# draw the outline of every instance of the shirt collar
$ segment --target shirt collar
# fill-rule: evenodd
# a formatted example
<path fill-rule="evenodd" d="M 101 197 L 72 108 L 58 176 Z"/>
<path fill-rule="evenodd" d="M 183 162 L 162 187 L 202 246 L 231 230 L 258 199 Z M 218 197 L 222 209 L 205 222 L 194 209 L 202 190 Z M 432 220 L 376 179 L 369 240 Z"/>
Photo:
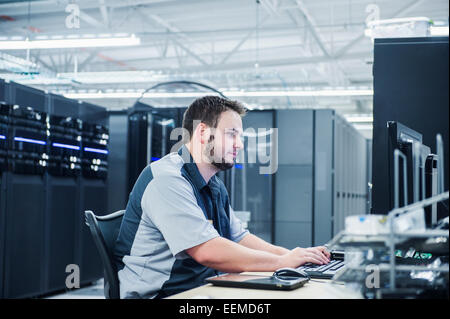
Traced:
<path fill-rule="evenodd" d="M 191 178 L 196 188 L 200 190 L 201 189 L 207 185 L 207 184 L 203 177 L 200 173 L 197 166 L 185 144 L 183 144 L 178 151 L 178 154 L 183 158 L 184 162 L 184 166 L 187 172 Z M 209 181 L 213 181 L 214 176 Z"/>

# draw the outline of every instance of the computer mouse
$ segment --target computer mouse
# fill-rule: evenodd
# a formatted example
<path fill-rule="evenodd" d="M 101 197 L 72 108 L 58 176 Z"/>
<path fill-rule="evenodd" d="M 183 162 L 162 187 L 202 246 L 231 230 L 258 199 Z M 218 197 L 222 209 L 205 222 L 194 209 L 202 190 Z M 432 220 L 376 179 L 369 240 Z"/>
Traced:
<path fill-rule="evenodd" d="M 273 275 L 276 277 L 282 277 L 283 279 L 290 278 L 294 279 L 295 278 L 305 278 L 309 279 L 310 277 L 307 273 L 302 270 L 300 270 L 292 268 L 283 268 L 276 270 Z"/>

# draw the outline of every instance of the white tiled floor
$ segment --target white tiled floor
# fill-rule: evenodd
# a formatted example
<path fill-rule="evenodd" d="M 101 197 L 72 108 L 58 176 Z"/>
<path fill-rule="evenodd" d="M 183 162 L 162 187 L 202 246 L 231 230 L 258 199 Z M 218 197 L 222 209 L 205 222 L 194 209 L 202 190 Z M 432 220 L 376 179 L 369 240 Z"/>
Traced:
<path fill-rule="evenodd" d="M 104 283 L 102 278 L 94 284 L 90 286 L 84 287 L 77 289 L 73 289 L 69 291 L 62 293 L 50 296 L 45 297 L 44 299 L 105 299 L 104 294 Z"/>

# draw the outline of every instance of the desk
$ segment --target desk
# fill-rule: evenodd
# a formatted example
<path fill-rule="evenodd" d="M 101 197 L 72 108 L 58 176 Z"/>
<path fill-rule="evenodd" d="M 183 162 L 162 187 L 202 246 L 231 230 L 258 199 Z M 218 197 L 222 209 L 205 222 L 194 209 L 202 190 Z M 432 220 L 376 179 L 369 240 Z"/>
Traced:
<path fill-rule="evenodd" d="M 255 289 L 237 288 L 221 287 L 208 284 L 168 297 L 168 299 L 202 299 L 206 298 L 219 299 L 360 299 L 364 297 L 361 294 L 354 291 L 342 284 L 331 284 L 331 280 L 317 279 L 312 279 L 302 287 L 289 291 L 271 290 Z M 273 273 L 267 272 L 245 272 L 241 274 L 248 274 L 269 276 Z"/>

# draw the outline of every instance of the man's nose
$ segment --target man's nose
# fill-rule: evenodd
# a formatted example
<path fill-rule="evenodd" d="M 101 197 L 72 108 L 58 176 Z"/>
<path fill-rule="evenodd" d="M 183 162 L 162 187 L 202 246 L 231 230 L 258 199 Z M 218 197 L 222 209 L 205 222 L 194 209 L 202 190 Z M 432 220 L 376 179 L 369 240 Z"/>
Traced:
<path fill-rule="evenodd" d="M 242 138 L 236 138 L 235 148 L 238 149 L 243 149 L 244 147 L 244 145 L 241 139 Z"/>

